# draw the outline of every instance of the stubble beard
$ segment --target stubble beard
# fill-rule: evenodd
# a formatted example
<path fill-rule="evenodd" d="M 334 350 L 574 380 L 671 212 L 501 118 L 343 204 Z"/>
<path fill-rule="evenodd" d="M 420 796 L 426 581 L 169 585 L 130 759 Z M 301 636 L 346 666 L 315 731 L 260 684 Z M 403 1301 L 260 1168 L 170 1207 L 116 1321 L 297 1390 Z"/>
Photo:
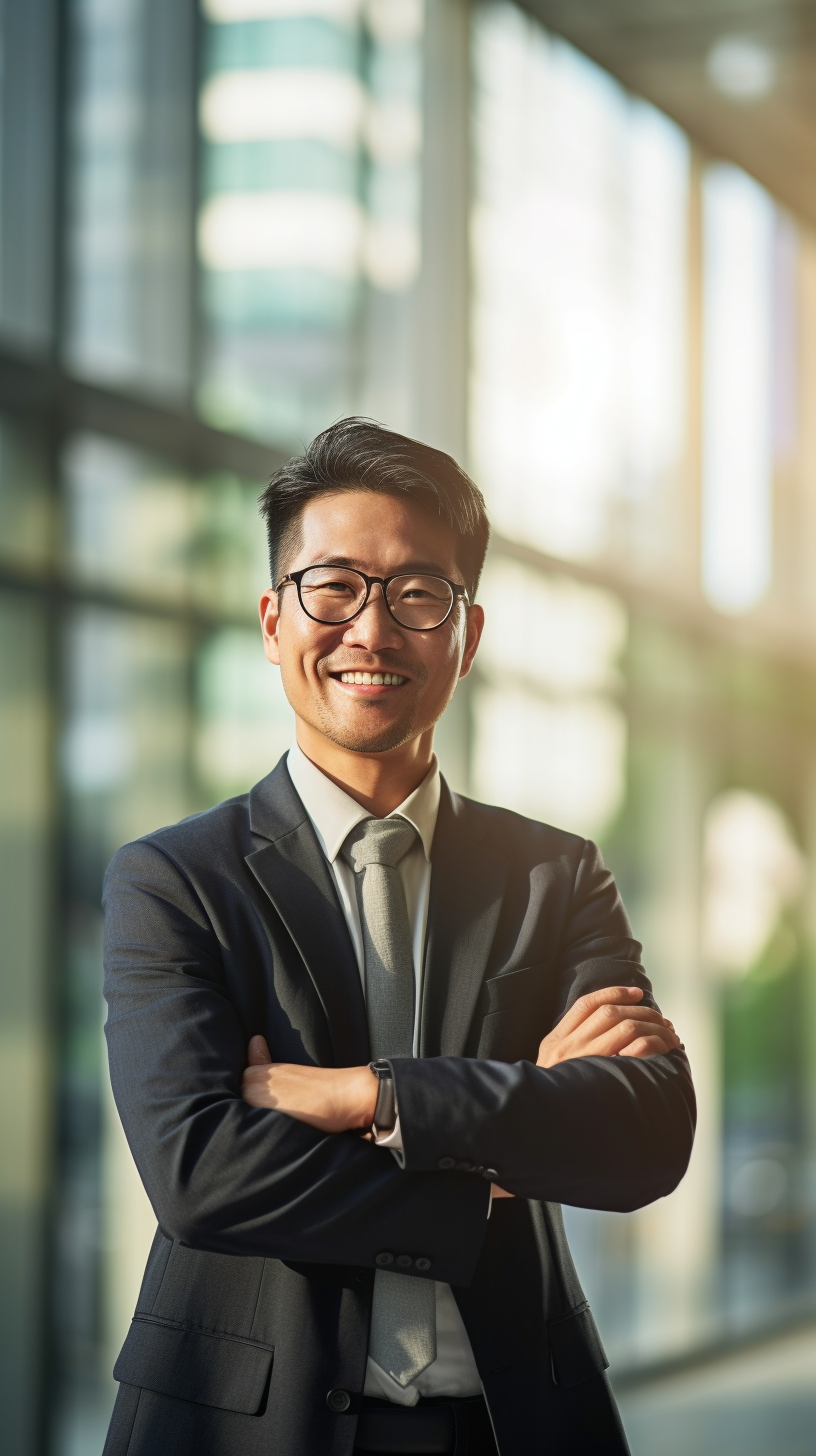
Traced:
<path fill-rule="evenodd" d="M 338 722 L 335 716 L 329 713 L 325 705 L 321 702 L 317 714 L 320 732 L 333 743 L 348 751 L 360 753 L 385 753 L 399 748 L 432 725 L 417 725 L 415 713 L 411 713 L 403 720 L 391 723 L 378 731 L 370 730 L 366 733 L 364 724 L 346 726 Z M 364 711 L 366 704 L 360 704 Z"/>

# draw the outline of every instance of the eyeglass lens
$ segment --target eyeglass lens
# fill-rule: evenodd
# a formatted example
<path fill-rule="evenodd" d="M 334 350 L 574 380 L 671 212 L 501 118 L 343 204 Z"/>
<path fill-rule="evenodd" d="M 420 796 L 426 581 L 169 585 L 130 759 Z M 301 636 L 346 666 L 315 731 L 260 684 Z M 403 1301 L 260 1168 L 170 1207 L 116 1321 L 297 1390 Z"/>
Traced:
<path fill-rule="evenodd" d="M 326 624 L 343 622 L 352 618 L 363 606 L 366 596 L 366 583 L 363 577 L 352 569 L 329 567 L 314 567 L 307 570 L 301 579 L 300 590 L 303 607 L 311 617 Z M 400 624 L 415 630 L 428 630 L 441 624 L 450 611 L 454 595 L 448 583 L 442 578 L 418 574 L 407 574 L 394 578 L 388 585 L 387 602 L 393 616 Z"/>

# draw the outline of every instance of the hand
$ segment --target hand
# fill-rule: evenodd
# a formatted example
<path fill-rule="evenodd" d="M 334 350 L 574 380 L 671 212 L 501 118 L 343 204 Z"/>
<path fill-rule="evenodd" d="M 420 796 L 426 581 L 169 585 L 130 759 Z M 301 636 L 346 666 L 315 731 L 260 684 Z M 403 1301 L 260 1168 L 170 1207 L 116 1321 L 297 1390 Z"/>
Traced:
<path fill-rule="evenodd" d="M 370 1128 L 373 1122 L 379 1084 L 368 1066 L 336 1069 L 290 1064 L 272 1063 L 266 1039 L 258 1035 L 251 1038 L 248 1049 L 248 1064 L 242 1079 L 242 1098 L 251 1106 L 281 1111 L 324 1132 L 333 1133 Z"/>
<path fill-rule="evenodd" d="M 587 994 L 578 1000 L 540 1044 L 537 1065 L 548 1069 L 563 1061 L 589 1056 L 627 1056 L 645 1058 L 666 1053 L 681 1046 L 671 1022 L 649 1007 L 636 1004 L 643 998 L 643 991 L 636 987 L 609 987 Z"/>

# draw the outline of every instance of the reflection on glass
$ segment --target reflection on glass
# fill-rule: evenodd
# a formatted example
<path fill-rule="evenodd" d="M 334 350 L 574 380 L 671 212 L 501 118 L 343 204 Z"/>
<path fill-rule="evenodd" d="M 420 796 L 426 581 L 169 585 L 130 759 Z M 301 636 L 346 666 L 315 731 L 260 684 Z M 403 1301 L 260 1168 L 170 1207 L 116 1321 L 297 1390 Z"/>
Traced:
<path fill-rule="evenodd" d="M 787 818 L 774 801 L 742 789 L 723 792 L 710 806 L 705 821 L 705 944 L 710 970 L 720 978 L 722 1003 L 723 1273 L 723 1315 L 732 1326 L 751 1325 L 771 1303 L 794 1309 L 816 1279 L 814 1183 L 816 1160 L 810 1117 L 808 1010 L 812 998 L 810 956 L 803 936 L 799 903 L 806 879 L 803 857 Z"/>
<path fill-rule="evenodd" d="M 0 1220 L 3 1233 L 0 1243 L 0 1391 L 4 1449 L 14 1453 L 35 1451 L 37 1440 L 40 1356 L 38 1307 L 43 1275 L 45 1216 L 51 1131 L 45 1088 L 49 1085 L 49 1033 L 52 1011 L 48 966 L 50 926 L 46 897 L 50 883 L 52 808 L 49 799 L 49 720 L 46 615 L 41 603 L 0 592 L 0 680 L 3 689 L 0 716 L 0 917 L 3 944 L 0 1007 Z"/>
<path fill-rule="evenodd" d="M 490 561 L 479 593 L 487 616 L 479 663 L 480 685 L 476 691 L 472 775 L 477 796 L 597 839 L 609 827 L 625 797 L 626 721 L 614 697 L 620 686 L 619 658 L 626 642 L 627 616 L 620 602 L 608 592 L 567 579 L 551 579 L 510 562 Z"/>
<path fill-rule="evenodd" d="M 67 900 L 63 933 L 63 1048 L 59 1072 L 60 1156 L 58 1191 L 59 1229 L 53 1300 L 58 1350 L 59 1391 L 55 1407 L 57 1453 L 100 1450 L 113 1395 L 112 1365 L 132 1314 L 143 1262 L 155 1224 L 110 1104 L 102 1030 L 104 1008 L 100 1000 L 102 915 L 100 897 L 104 869 L 118 845 L 193 811 L 187 772 L 189 733 L 186 667 L 189 653 L 183 631 L 171 625 L 90 608 L 78 611 L 69 621 L 63 647 L 68 700 L 61 755 L 67 807 Z"/>
<path fill-rule="evenodd" d="M 619 599 L 603 589 L 577 582 L 572 577 L 547 575 L 499 557 L 489 560 L 478 592 L 487 617 L 479 652 L 479 670 L 513 675 L 541 688 L 545 694 L 568 696 L 615 691 L 621 688 L 619 659 L 626 642 L 627 614 Z"/>
<path fill-rule="evenodd" d="M 218 611 L 253 618 L 259 593 L 267 583 L 268 571 L 264 538 L 257 514 L 258 485 L 225 471 L 194 482 L 154 457 L 109 438 L 88 434 L 74 437 L 64 453 L 66 567 L 75 579 L 113 591 L 152 597 L 174 604 L 194 604 L 210 615 Z"/>
<path fill-rule="evenodd" d="M 365 311 L 377 308 L 377 293 L 405 295 L 419 268 L 419 186 L 422 4 L 417 0 L 381 0 L 366 7 L 353 3 L 266 4 L 205 0 L 205 72 L 199 99 L 199 124 L 203 146 L 198 238 L 204 340 L 197 397 L 202 411 L 213 422 L 296 447 L 334 417 L 360 405 L 369 372 Z M 400 372 L 392 359 L 385 375 Z"/>
<path fill-rule="evenodd" d="M 68 446 L 64 459 L 66 493 L 65 518 L 67 565 L 78 578 L 126 591 L 153 592 L 170 599 L 183 599 L 188 587 L 188 549 L 192 528 L 192 499 L 188 482 L 134 448 L 103 437 L 86 435 L 75 438 Z"/>
<path fill-rule="evenodd" d="M 51 559 L 53 540 L 53 522 L 52 499 L 46 454 L 31 435 L 10 418 L 0 419 L 0 555 L 5 562 L 16 567 L 30 570 L 46 566 Z"/>
<path fill-rule="evenodd" d="M 723 611 L 741 612 L 761 601 L 770 584 L 772 559 L 774 284 L 776 210 L 770 196 L 746 174 L 729 165 L 709 168 L 703 186 L 704 252 L 704 401 L 702 561 L 703 586 L 709 599 Z"/>
<path fill-rule="evenodd" d="M 293 718 L 282 689 L 279 669 L 268 662 L 264 655 L 259 631 L 232 630 L 217 631 L 201 648 L 197 662 L 197 714 L 194 756 L 199 781 L 208 802 L 246 791 L 273 768 L 282 754 L 292 745 L 294 729 Z"/>
<path fill-rule="evenodd" d="M 704 860 L 705 884 L 703 923 L 703 951 L 708 963 L 720 973 L 739 976 L 751 967 L 764 950 L 784 911 L 796 901 L 803 888 L 804 870 L 801 854 L 783 815 L 775 803 L 743 790 L 734 790 L 719 796 L 706 815 Z"/>
<path fill-rule="evenodd" d="M 589 557 L 623 544 L 637 563 L 651 568 L 672 562 L 678 550 L 677 532 L 668 528 L 682 475 L 685 430 L 686 272 L 689 148 L 685 136 L 659 112 L 629 97 L 609 76 L 509 4 L 492 4 L 476 11 L 474 34 L 475 81 L 471 418 L 471 461 L 487 491 L 496 529 L 567 557 Z"/>
<path fill-rule="evenodd" d="M 186 392 L 189 370 L 189 214 L 191 206 L 192 132 L 188 115 L 193 49 L 191 7 L 148 0 L 116 0 L 116 4 L 71 0 L 67 7 L 72 61 L 69 113 L 67 347 L 69 363 L 83 374 L 122 384 L 146 386 L 180 397 Z"/>

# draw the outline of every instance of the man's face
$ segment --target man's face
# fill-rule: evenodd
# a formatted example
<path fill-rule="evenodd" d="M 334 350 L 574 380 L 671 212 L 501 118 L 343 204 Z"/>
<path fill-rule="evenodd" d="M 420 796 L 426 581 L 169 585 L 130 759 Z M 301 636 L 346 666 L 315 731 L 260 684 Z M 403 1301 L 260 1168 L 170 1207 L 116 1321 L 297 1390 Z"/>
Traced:
<path fill-rule="evenodd" d="M 459 678 L 470 669 L 484 622 L 481 608 L 457 602 L 447 622 L 432 631 L 410 631 L 390 617 L 379 586 L 374 586 L 365 609 L 351 623 L 327 625 L 313 621 L 300 607 L 296 586 L 288 585 L 277 595 L 270 591 L 260 598 L 266 656 L 280 666 L 284 690 L 297 717 L 340 747 L 363 753 L 382 753 L 397 748 L 432 728 L 449 702 Z M 350 566 L 378 578 L 415 570 L 440 575 L 458 583 L 464 581 L 456 559 L 456 535 L 445 523 L 430 518 L 410 500 L 350 489 L 318 497 L 305 508 L 301 521 L 301 548 L 282 568 L 288 572 L 323 563 Z M 341 675 L 356 673 L 397 675 L 398 682 L 372 684 L 343 681 Z"/>

